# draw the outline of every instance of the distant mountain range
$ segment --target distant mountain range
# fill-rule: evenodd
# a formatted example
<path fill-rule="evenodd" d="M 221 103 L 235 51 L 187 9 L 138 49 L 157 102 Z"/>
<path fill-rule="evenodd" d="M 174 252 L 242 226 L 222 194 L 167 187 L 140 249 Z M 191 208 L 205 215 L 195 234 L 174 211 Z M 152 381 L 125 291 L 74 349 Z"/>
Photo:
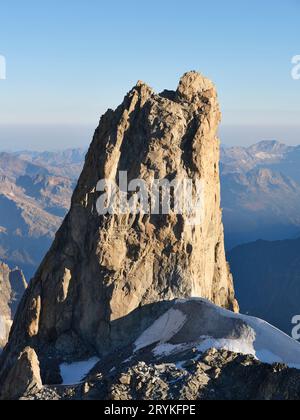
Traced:
<path fill-rule="evenodd" d="M 222 159 L 221 168 L 223 211 L 227 248 L 230 249 L 236 245 L 227 255 L 234 278 L 236 295 L 242 312 L 264 319 L 289 334 L 293 331 L 292 318 L 300 313 L 300 238 L 300 203 L 300 146 L 292 147 L 273 141 L 271 142 L 262 142 L 248 148 L 239 147 L 222 149 Z"/>
<path fill-rule="evenodd" d="M 226 245 L 229 250 L 237 245 L 259 239 L 274 240 L 279 239 L 294 238 L 300 235 L 300 146 L 295 147 L 287 146 L 275 141 L 264 141 L 247 148 L 239 147 L 223 148 L 221 154 L 221 167 L 222 201 L 225 230 Z"/>
<path fill-rule="evenodd" d="M 28 151 L 18 152 L 13 155 L 15 156 L 23 161 L 30 162 L 31 164 L 46 168 L 53 175 L 60 176 L 73 179 L 73 180 L 77 181 L 83 166 L 85 156 L 87 149 L 76 149 L 67 149 L 62 151 L 54 152 L 36 152 Z"/>
<path fill-rule="evenodd" d="M 7 153 L 0 153 L 0 259 L 12 266 L 18 265 L 23 269 L 27 278 L 31 277 L 50 246 L 64 216 L 69 208 L 71 196 L 82 168 L 85 152 L 81 150 L 66 150 L 68 151 L 54 153 L 50 152 L 44 153 L 24 152 L 11 154 Z"/>
<path fill-rule="evenodd" d="M 247 172 L 255 168 L 268 168 L 283 173 L 299 182 L 300 182 L 300 169 L 299 165 L 300 155 L 300 146 L 288 146 L 277 141 L 262 141 L 249 147 L 230 147 L 222 148 L 221 159 L 221 164 L 222 174 Z"/>
<path fill-rule="evenodd" d="M 12 266 L 19 265 L 24 270 L 26 277 L 30 278 L 50 246 L 54 236 L 68 210 L 72 193 L 83 165 L 86 149 L 71 149 L 59 152 L 37 152 L 25 151 L 14 153 L 0 153 L 0 259 Z M 271 240 L 295 238 L 300 236 L 300 146 L 293 147 L 274 141 L 263 141 L 250 147 L 224 147 L 221 151 L 221 169 L 222 201 L 226 246 L 228 251 L 238 245 L 260 239 Z"/>

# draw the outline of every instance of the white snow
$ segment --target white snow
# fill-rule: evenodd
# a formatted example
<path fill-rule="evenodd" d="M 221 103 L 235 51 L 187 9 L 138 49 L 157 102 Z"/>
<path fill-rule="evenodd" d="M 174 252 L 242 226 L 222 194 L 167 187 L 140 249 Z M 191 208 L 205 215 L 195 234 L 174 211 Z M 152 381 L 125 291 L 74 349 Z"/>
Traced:
<path fill-rule="evenodd" d="M 237 319 L 240 319 L 250 326 L 253 330 L 255 337 L 253 342 L 254 352 L 254 356 L 259 360 L 265 363 L 284 363 L 291 367 L 300 369 L 300 344 L 296 341 L 278 329 L 261 319 L 240 314 L 235 314 L 222 308 L 216 307 L 221 316 Z M 249 353 L 240 352 L 247 355 Z"/>
<path fill-rule="evenodd" d="M 181 351 L 183 351 L 189 348 L 191 346 L 188 344 L 182 344 L 174 345 L 169 343 L 166 343 L 162 344 L 158 344 L 153 351 L 153 354 L 156 356 L 160 356 L 168 354 L 177 353 Z"/>
<path fill-rule="evenodd" d="M 149 328 L 143 333 L 135 343 L 135 350 L 137 351 L 150 345 L 158 342 L 164 340 L 161 342 L 166 342 L 174 336 L 184 325 L 187 319 L 187 316 L 183 314 L 180 310 L 176 310 L 172 308 L 163 315 Z"/>
<path fill-rule="evenodd" d="M 63 381 L 63 385 L 73 385 L 81 383 L 86 375 L 92 370 L 95 365 L 100 361 L 95 357 L 85 361 L 77 362 L 70 364 L 65 363 L 60 365 L 60 371 Z"/>
<path fill-rule="evenodd" d="M 222 339 L 215 339 L 208 337 L 200 337 L 204 341 L 196 348 L 201 352 L 205 352 L 211 348 L 220 349 L 224 349 L 236 353 L 247 354 L 255 356 L 256 354 L 252 341 L 248 342 L 246 340 Z"/>
<path fill-rule="evenodd" d="M 234 313 L 216 306 L 204 299 L 198 298 L 179 300 L 175 303 L 173 308 L 168 311 L 150 326 L 139 338 L 135 344 L 135 352 L 152 344 L 157 344 L 152 353 L 156 356 L 168 355 L 195 347 L 201 352 L 205 352 L 211 348 L 222 349 L 246 355 L 252 355 L 262 362 L 270 364 L 275 363 L 284 363 L 291 367 L 300 369 L 300 344 L 279 330 L 262 320 L 252 317 Z M 185 329 L 191 331 L 191 324 L 195 320 L 199 330 L 195 331 L 196 341 L 178 343 L 178 337 L 175 345 L 170 342 L 173 337 L 180 332 L 183 338 Z M 205 322 L 215 325 L 215 331 L 211 330 L 211 336 L 204 335 Z M 199 302 L 199 315 L 195 310 L 195 305 L 192 309 L 188 307 L 189 302 Z M 224 326 L 224 336 L 220 338 L 213 337 L 220 337 L 220 325 Z M 236 320 L 236 329 L 233 328 L 232 320 Z M 244 328 L 240 328 L 241 321 L 246 324 Z M 240 335 L 235 335 L 238 330 Z"/>

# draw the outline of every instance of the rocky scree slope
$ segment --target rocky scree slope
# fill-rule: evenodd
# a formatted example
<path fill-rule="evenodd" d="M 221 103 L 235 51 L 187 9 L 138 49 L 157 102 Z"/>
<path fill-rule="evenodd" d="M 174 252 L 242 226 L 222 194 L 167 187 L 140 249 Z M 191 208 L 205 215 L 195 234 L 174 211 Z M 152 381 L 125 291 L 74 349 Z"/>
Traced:
<path fill-rule="evenodd" d="M 26 393 L 20 393 L 21 398 L 31 400 L 64 399 L 93 400 L 205 400 L 222 399 L 226 400 L 251 399 L 300 399 L 300 371 L 287 366 L 300 367 L 300 345 L 284 334 L 265 322 L 258 319 L 236 314 L 218 307 L 203 299 L 187 299 L 164 303 L 160 302 L 155 305 L 165 305 L 165 311 L 134 343 L 104 357 L 98 362 L 89 360 L 84 362 L 60 366 L 65 384 L 58 386 L 42 386 L 40 380 L 35 376 L 38 369 L 37 360 L 33 357 L 29 358 L 29 348 L 13 368 L 18 373 L 26 358 L 31 361 L 30 387 Z"/>
<path fill-rule="evenodd" d="M 300 400 L 300 372 L 295 369 L 289 369 L 286 365 L 280 364 L 269 365 L 261 363 L 251 355 L 240 355 L 224 350 L 211 349 L 204 353 L 193 352 L 182 354 L 186 361 L 178 364 L 176 360 L 164 361 L 147 360 L 146 362 L 134 360 L 131 364 L 125 364 L 104 376 L 100 373 L 96 376 L 88 378 L 80 384 L 66 387 L 62 386 L 46 386 L 34 391 L 27 392 L 21 399 L 26 400 L 98 400 L 117 401 L 144 400 L 154 401 L 186 400 L 190 401 L 201 400 L 235 400 Z"/>

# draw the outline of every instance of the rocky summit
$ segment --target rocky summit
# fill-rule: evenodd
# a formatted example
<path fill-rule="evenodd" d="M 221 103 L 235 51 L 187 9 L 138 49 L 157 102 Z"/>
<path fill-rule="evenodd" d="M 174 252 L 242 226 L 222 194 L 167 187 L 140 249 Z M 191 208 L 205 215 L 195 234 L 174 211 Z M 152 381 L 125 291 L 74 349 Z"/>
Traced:
<path fill-rule="evenodd" d="M 62 363 L 84 360 L 89 357 L 103 357 L 115 350 L 131 345 L 166 309 L 171 300 L 179 298 L 203 297 L 220 306 L 238 312 L 238 307 L 234 294 L 233 281 L 225 258 L 222 217 L 220 205 L 219 146 L 217 131 L 221 116 L 215 86 L 199 73 L 191 72 L 183 76 L 176 91 L 167 91 L 157 94 L 141 81 L 127 94 L 122 104 L 114 111 L 110 110 L 102 117 L 87 155 L 84 168 L 72 198 L 71 209 L 58 232 L 51 248 L 30 284 L 16 315 L 9 342 L 2 355 L 0 363 L 0 388 L 6 397 L 15 397 L 14 369 L 18 369 L 18 377 L 25 376 L 20 383 L 33 385 L 31 379 L 39 369 L 44 386 L 63 382 L 58 365 Z M 192 224 L 186 212 L 179 214 L 171 209 L 167 214 L 124 213 L 99 215 L 97 204 L 100 194 L 96 185 L 103 179 L 118 182 L 120 172 L 127 172 L 128 182 L 137 179 L 150 183 L 155 179 L 171 181 L 176 178 L 192 180 L 193 190 L 198 179 L 202 181 L 201 224 Z M 18 398 L 23 393 L 18 389 Z"/>

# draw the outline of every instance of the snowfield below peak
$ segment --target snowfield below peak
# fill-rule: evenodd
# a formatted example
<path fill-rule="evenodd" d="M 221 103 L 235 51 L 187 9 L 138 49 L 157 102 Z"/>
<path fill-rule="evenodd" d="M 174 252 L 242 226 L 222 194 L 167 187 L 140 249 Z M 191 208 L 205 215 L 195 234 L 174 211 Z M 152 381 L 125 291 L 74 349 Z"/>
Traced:
<path fill-rule="evenodd" d="M 176 333 L 182 329 L 188 317 L 181 311 L 173 308 L 168 311 L 162 316 L 148 329 L 147 329 L 135 343 L 135 351 L 157 342 L 160 342 L 162 338 L 166 342 L 172 338 Z"/>
<path fill-rule="evenodd" d="M 99 359 L 95 357 L 89 359 L 85 361 L 76 362 L 69 364 L 65 363 L 60 365 L 60 371 L 63 381 L 63 385 L 67 386 L 81 383 L 84 379 L 84 378 L 93 368 L 99 361 Z"/>
<path fill-rule="evenodd" d="M 300 344 L 271 325 L 260 319 L 234 313 L 216 306 L 207 300 L 199 298 L 175 301 L 174 306 L 153 323 L 138 339 L 135 343 L 135 352 L 150 346 L 155 346 L 152 351 L 154 356 L 161 357 L 181 352 L 195 347 L 199 352 L 204 352 L 212 348 L 229 351 L 246 355 L 252 355 L 262 362 L 270 364 L 277 363 L 283 363 L 292 368 L 300 369 Z"/>

